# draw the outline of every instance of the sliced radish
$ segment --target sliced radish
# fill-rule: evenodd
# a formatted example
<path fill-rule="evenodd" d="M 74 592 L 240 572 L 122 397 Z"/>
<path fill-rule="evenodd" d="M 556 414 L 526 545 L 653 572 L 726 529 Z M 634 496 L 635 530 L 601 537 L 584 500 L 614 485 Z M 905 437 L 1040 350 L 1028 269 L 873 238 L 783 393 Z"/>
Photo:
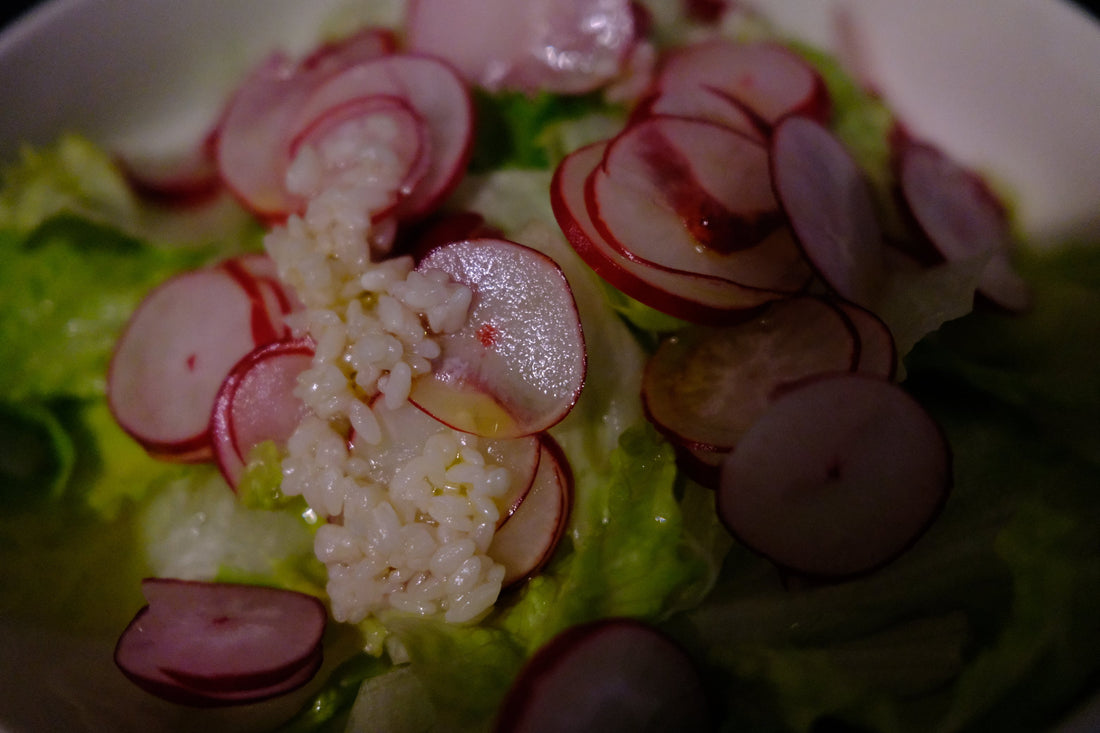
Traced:
<path fill-rule="evenodd" d="M 849 318 L 856 330 L 860 346 L 858 362 L 856 366 L 857 371 L 880 376 L 886 379 L 893 379 L 897 373 L 898 355 L 895 341 L 888 326 L 879 316 L 865 308 L 846 301 L 838 301 L 834 304 Z"/>
<path fill-rule="evenodd" d="M 565 532 L 573 500 L 573 481 L 567 458 L 555 440 L 546 433 L 540 435 L 538 469 L 530 488 L 507 522 L 499 527 L 487 551 L 488 556 L 505 567 L 504 586 L 510 586 L 534 575 L 549 561 Z"/>
<path fill-rule="evenodd" d="M 226 268 L 262 307 L 275 336 L 271 341 L 289 338 L 292 331 L 286 320 L 286 316 L 303 309 L 304 305 L 292 288 L 288 287 L 279 277 L 276 264 L 266 253 L 249 253 L 232 257 L 222 261 L 219 266 Z"/>
<path fill-rule="evenodd" d="M 885 564 L 908 548 L 928 527 L 944 503 L 952 480 L 951 455 L 945 436 L 933 418 L 904 389 L 882 378 L 856 373 L 839 373 L 812 378 L 780 395 L 743 436 L 723 465 L 717 503 L 720 518 L 737 538 L 782 567 L 808 575 L 842 577 L 866 572 Z"/>
<path fill-rule="evenodd" d="M 486 238 L 456 242 L 433 249 L 418 263 L 417 270 L 441 270 L 474 292 L 465 327 L 456 332 L 439 336 L 442 353 L 434 362 L 432 373 L 413 380 L 410 400 L 443 422 L 459 430 L 495 438 L 516 437 L 540 432 L 560 421 L 573 407 L 584 383 L 586 368 L 585 342 L 571 288 L 558 264 L 540 252 L 507 240 Z"/>
<path fill-rule="evenodd" d="M 115 650 L 115 663 L 130 680 L 149 692 L 173 701 L 194 705 L 223 705 L 248 703 L 288 691 L 310 680 L 321 661 L 321 640 L 327 618 L 325 607 L 317 598 L 304 594 L 270 587 L 152 578 L 142 582 L 142 589 L 148 603 L 136 616 L 120 637 Z"/>
<path fill-rule="evenodd" d="M 740 102 L 709 87 L 681 86 L 672 86 L 646 96 L 632 112 L 632 119 L 637 120 L 658 114 L 702 120 L 727 127 L 762 144 L 766 144 L 768 128 Z"/>
<path fill-rule="evenodd" d="M 282 447 L 307 412 L 305 405 L 294 393 L 298 376 L 312 364 L 314 349 L 311 339 L 278 341 L 256 348 L 235 365 L 219 389 L 212 412 L 210 429 L 217 465 L 231 487 L 235 488 L 246 465 L 250 451 L 262 442 L 271 440 Z"/>
<path fill-rule="evenodd" d="M 618 76 L 635 41 L 634 11 L 629 0 L 602 0 L 596 3 L 579 0 L 532 0 L 520 3 L 509 0 L 412 0 L 407 13 L 407 43 L 412 50 L 437 55 L 454 64 L 468 82 L 494 90 L 505 88 L 527 91 L 578 94 L 593 90 Z"/>
<path fill-rule="evenodd" d="M 130 185 L 139 196 L 160 204 L 181 207 L 197 206 L 209 202 L 222 191 L 222 181 L 218 171 L 215 157 L 217 128 L 214 128 L 196 144 L 173 155 L 144 156 L 133 153 L 120 156 L 120 167 Z"/>
<path fill-rule="evenodd" d="M 372 442 L 353 432 L 350 442 L 353 455 L 364 462 L 365 469 L 372 479 L 384 485 L 389 485 L 401 467 L 421 454 L 424 445 L 431 436 L 450 428 L 408 401 L 394 408 L 386 407 L 383 396 L 378 396 L 371 402 L 371 409 L 379 425 L 378 441 Z M 509 471 L 509 488 L 495 500 L 500 511 L 498 526 L 503 525 L 523 502 L 534 481 L 540 462 L 541 451 L 539 438 L 533 435 L 506 439 L 479 439 L 477 445 L 489 460 Z"/>
<path fill-rule="evenodd" d="M 553 211 L 559 225 L 573 249 L 596 273 L 613 286 L 633 298 L 665 313 L 693 322 L 712 323 L 726 322 L 781 296 L 776 292 L 680 272 L 674 272 L 631 260 L 603 237 L 590 217 L 585 195 L 585 183 L 589 175 L 602 161 L 606 142 L 597 142 L 581 148 L 566 156 L 555 171 L 551 185 L 550 198 Z"/>
<path fill-rule="evenodd" d="M 728 97 L 746 108 L 766 126 L 772 126 L 788 115 L 803 115 L 822 122 L 827 121 L 831 111 L 831 103 L 823 79 L 810 64 L 782 45 L 769 42 L 743 43 L 726 39 L 713 39 L 685 46 L 669 56 L 655 83 L 656 92 L 697 89 Z"/>
<path fill-rule="evenodd" d="M 1030 291 L 1025 281 L 1013 269 L 1010 258 L 1012 239 L 1007 211 L 982 178 L 947 155 L 938 147 L 903 136 L 894 136 L 897 176 L 903 202 L 929 244 L 935 251 L 935 260 L 952 262 L 986 254 L 991 258 L 978 283 L 978 291 L 991 301 L 1011 311 L 1024 311 L 1030 303 Z"/>
<path fill-rule="evenodd" d="M 604 236 L 630 258 L 675 270 L 738 281 L 736 267 L 726 255 L 751 247 L 777 228 L 782 218 L 772 190 L 767 147 L 725 127 L 698 120 L 654 115 L 629 126 L 609 143 L 602 163 L 588 178 L 586 193 L 591 217 Z"/>
<path fill-rule="evenodd" d="M 298 73 L 309 72 L 331 73 L 353 65 L 395 52 L 398 44 L 396 36 L 391 29 L 374 26 L 366 26 L 345 37 L 323 42 L 298 62 Z"/>
<path fill-rule="evenodd" d="M 167 459 L 205 460 L 212 457 L 209 429 L 210 416 L 218 389 L 235 364 L 258 345 L 255 337 L 271 335 L 268 327 L 257 328 L 257 304 L 253 296 L 225 268 L 215 267 L 186 272 L 171 278 L 148 295 L 134 312 L 115 346 L 109 370 L 107 389 L 108 404 L 119 425 L 154 455 Z"/>
<path fill-rule="evenodd" d="M 575 626 L 559 634 L 537 651 L 522 668 L 501 705 L 494 730 L 498 733 L 556 733 L 560 731 L 598 731 L 605 733 L 648 731 L 710 731 L 714 724 L 699 670 L 679 645 L 654 627 L 634 619 L 610 618 Z"/>
<path fill-rule="evenodd" d="M 709 450 L 733 448 L 762 413 L 780 389 L 813 373 L 853 369 L 858 358 L 858 344 L 851 323 L 828 301 L 811 295 L 773 302 L 755 318 L 722 328 L 695 326 L 682 329 L 663 340 L 645 367 L 642 390 L 643 405 L 650 420 L 675 442 Z"/>
<path fill-rule="evenodd" d="M 290 157 L 293 161 L 305 146 L 314 151 L 321 169 L 315 183 L 319 190 L 325 190 L 337 183 L 354 184 L 362 182 L 363 173 L 356 165 L 360 159 L 369 157 L 377 171 L 378 184 L 389 189 L 391 204 L 371 211 L 376 221 L 394 212 L 402 198 L 409 195 L 419 185 L 430 168 L 431 160 L 429 133 L 423 120 L 403 97 L 386 94 L 376 94 L 347 101 L 323 110 L 318 118 L 308 122 L 290 142 Z M 385 155 L 378 155 L 380 149 L 385 151 Z"/>
<path fill-rule="evenodd" d="M 430 153 L 430 164 L 419 184 L 405 198 L 398 211 L 399 218 L 414 218 L 425 214 L 432 209 L 457 185 L 472 151 L 473 129 L 473 105 L 468 89 L 452 67 L 435 57 L 407 54 L 393 54 L 350 66 L 312 88 L 297 111 L 291 130 L 290 140 L 329 111 L 352 101 L 382 95 L 400 98 L 422 119 L 427 129 L 427 146 Z"/>
<path fill-rule="evenodd" d="M 827 127 L 806 117 L 789 117 L 777 126 L 772 137 L 772 172 L 776 192 L 807 258 L 825 282 L 844 299 L 866 307 L 874 307 L 887 275 L 883 236 L 872 192 L 860 168 L 846 148 Z"/>

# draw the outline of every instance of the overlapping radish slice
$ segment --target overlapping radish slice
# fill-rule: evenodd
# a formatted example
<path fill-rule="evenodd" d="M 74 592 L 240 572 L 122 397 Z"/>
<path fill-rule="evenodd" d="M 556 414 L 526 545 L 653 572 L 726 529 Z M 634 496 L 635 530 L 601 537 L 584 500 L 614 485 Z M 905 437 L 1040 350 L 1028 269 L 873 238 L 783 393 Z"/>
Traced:
<path fill-rule="evenodd" d="M 835 304 L 851 322 L 856 329 L 860 346 L 856 371 L 880 376 L 886 379 L 893 379 L 897 373 L 898 357 L 895 341 L 887 324 L 877 315 L 868 309 L 846 301 L 836 301 Z"/>
<path fill-rule="evenodd" d="M 607 142 L 597 142 L 581 148 L 566 156 L 555 171 L 551 184 L 550 199 L 556 220 L 573 249 L 602 278 L 625 294 L 658 310 L 689 321 L 707 323 L 724 322 L 782 296 L 776 291 L 743 285 L 690 273 L 672 271 L 633 260 L 625 255 L 602 235 L 590 215 L 585 193 L 586 181 L 602 160 Z"/>
<path fill-rule="evenodd" d="M 994 303 L 1012 311 L 1023 311 L 1030 305 L 1031 293 L 1026 283 L 1015 271 L 1010 259 L 1012 240 L 1007 210 L 985 182 L 974 172 L 947 155 L 939 148 L 904 135 L 894 136 L 896 173 L 902 201 L 933 253 L 930 259 L 934 262 L 952 262 L 988 254 L 990 260 L 978 281 L 978 292 Z"/>
<path fill-rule="evenodd" d="M 778 390 L 793 382 L 818 372 L 853 369 L 858 360 L 859 346 L 849 321 L 828 301 L 811 295 L 773 302 L 758 315 L 741 323 L 723 327 L 690 326 L 664 339 L 647 364 L 643 378 L 643 404 L 650 420 L 678 443 L 714 449 L 731 449 L 766 407 Z"/>
<path fill-rule="evenodd" d="M 377 221 L 393 213 L 403 198 L 412 193 L 428 172 L 431 160 L 429 133 L 423 120 L 403 97 L 387 94 L 374 94 L 338 104 L 321 111 L 318 118 L 306 123 L 290 144 L 290 157 L 292 161 L 307 147 L 313 152 L 318 169 L 314 183 L 320 191 L 339 186 L 346 188 L 362 181 L 363 173 L 356 165 L 361 158 L 369 155 L 378 171 L 376 175 L 379 183 L 389 189 L 390 204 L 372 211 L 372 218 Z"/>
<path fill-rule="evenodd" d="M 786 569 L 813 576 L 842 577 L 867 572 L 883 565 L 902 553 L 924 532 L 942 507 L 952 482 L 951 454 L 944 436 L 934 419 L 902 388 L 886 380 L 864 374 L 842 373 L 812 377 L 777 397 L 740 440 L 723 465 L 716 504 L 720 518 L 738 539 Z"/>
<path fill-rule="evenodd" d="M 305 404 L 293 393 L 299 375 L 311 365 L 314 351 L 312 340 L 307 339 L 277 341 L 261 346 L 251 352 L 235 365 L 218 390 L 212 413 L 210 429 L 216 463 L 231 487 L 235 488 L 247 464 L 250 451 L 262 442 L 270 440 L 282 448 L 306 413 Z"/>
<path fill-rule="evenodd" d="M 603 733 L 634 733 L 638 731 L 708 731 L 714 726 L 702 679 L 694 663 L 677 643 L 653 627 L 630 618 L 607 618 L 572 627 L 550 640 L 528 660 L 511 686 L 499 710 L 494 729 L 497 733 L 556 733 L 560 731 L 599 731 Z"/>
<path fill-rule="evenodd" d="M 618 76 L 635 42 L 635 19 L 632 4 L 626 0 L 601 0 L 597 3 L 578 0 L 531 0 L 522 3 L 511 0 L 413 0 L 409 5 L 406 20 L 408 46 L 413 50 L 437 55 L 454 64 L 468 82 L 494 90 L 505 88 L 536 92 L 579 94 L 598 88 Z"/>
<path fill-rule="evenodd" d="M 217 169 L 216 154 L 217 124 L 191 146 L 166 155 L 141 155 L 133 152 L 119 156 L 120 168 L 132 188 L 139 196 L 159 204 L 183 207 L 196 206 L 209 202 L 222 191 L 222 181 Z"/>
<path fill-rule="evenodd" d="M 378 423 L 379 430 L 376 440 L 367 440 L 365 436 L 354 431 L 350 441 L 352 456 L 363 462 L 364 469 L 371 478 L 383 485 L 389 485 L 403 466 L 421 454 L 428 439 L 448 427 L 411 403 L 405 402 L 395 407 L 387 407 L 383 396 L 372 399 L 371 409 Z M 540 439 L 535 435 L 514 438 L 498 439 L 478 438 L 477 446 L 489 461 L 509 470 L 509 486 L 501 496 L 495 498 L 500 514 L 498 526 L 504 525 L 517 510 L 531 489 L 540 466 L 542 453 Z"/>
<path fill-rule="evenodd" d="M 809 63 L 780 44 L 768 42 L 745 43 L 726 39 L 714 39 L 685 46 L 667 58 L 654 84 L 656 95 L 671 94 L 677 99 L 686 99 L 685 114 L 693 114 L 699 101 L 689 96 L 692 90 L 699 90 L 726 97 L 749 112 L 766 127 L 770 127 L 786 116 L 797 114 L 824 122 L 829 118 L 831 103 L 823 79 Z M 664 111 L 676 114 L 676 105 L 660 102 Z M 707 99 L 707 109 L 713 109 L 713 105 Z"/>
<path fill-rule="evenodd" d="M 291 138 L 300 130 L 329 111 L 353 101 L 383 95 L 400 99 L 421 119 L 426 130 L 427 167 L 414 188 L 404 195 L 396 213 L 399 218 L 414 218 L 428 213 L 457 185 L 471 153 L 473 136 L 473 107 L 468 88 L 452 67 L 435 57 L 410 54 L 393 54 L 350 66 L 330 76 L 310 90 L 297 114 Z"/>
<path fill-rule="evenodd" d="M 632 112 L 632 119 L 640 120 L 653 115 L 663 115 L 705 121 L 724 126 L 762 144 L 766 144 L 768 127 L 738 101 L 709 87 L 673 86 L 657 93 L 653 93 L 641 100 Z"/>
<path fill-rule="evenodd" d="M 724 255 L 750 248 L 774 230 L 783 221 L 770 184 L 768 149 L 749 138 L 720 125 L 692 119 L 654 115 L 630 125 L 609 143 L 602 162 L 588 179 L 586 192 L 590 214 L 603 235 L 628 257 L 675 270 L 735 280 L 739 270 Z"/>
<path fill-rule="evenodd" d="M 171 701 L 196 706 L 216 706 L 251 703 L 291 691 L 311 680 L 322 662 L 321 640 L 328 616 L 324 606 L 316 597 L 286 590 L 257 586 L 151 578 L 141 584 L 148 604 L 141 609 L 120 637 L 115 648 L 115 663 L 128 678 L 147 691 Z"/>
<path fill-rule="evenodd" d="M 571 288 L 557 263 L 535 250 L 504 239 L 475 239 L 451 243 L 431 250 L 417 263 L 418 270 L 439 270 L 472 289 L 473 297 L 465 325 L 459 331 L 438 336 L 442 354 L 433 361 L 433 373 L 414 379 L 409 399 L 444 423 L 460 430 L 494 438 L 515 437 L 537 433 L 557 423 L 572 409 L 584 382 L 586 367 L 585 343 Z"/>
<path fill-rule="evenodd" d="M 841 297 L 865 307 L 873 307 L 882 291 L 887 275 L 883 236 L 877 210 L 870 187 L 858 165 L 841 141 L 824 125 L 805 117 L 789 117 L 776 127 L 772 136 L 771 159 L 775 190 L 806 256 L 823 280 Z"/>
<path fill-rule="evenodd" d="M 573 501 L 573 479 L 568 461 L 557 442 L 546 432 L 538 437 L 539 452 L 538 469 L 529 488 L 506 522 L 499 526 L 487 551 L 488 556 L 505 567 L 504 586 L 511 586 L 536 574 L 551 558 L 565 532 Z"/>
<path fill-rule="evenodd" d="M 220 386 L 235 364 L 257 346 L 275 340 L 286 329 L 282 320 L 274 321 L 258 285 L 242 273 L 244 269 L 229 264 L 180 273 L 153 290 L 135 310 L 114 348 L 108 376 L 107 395 L 110 408 L 119 425 L 154 455 L 169 460 L 208 460 L 213 457 L 209 429 L 211 411 Z"/>

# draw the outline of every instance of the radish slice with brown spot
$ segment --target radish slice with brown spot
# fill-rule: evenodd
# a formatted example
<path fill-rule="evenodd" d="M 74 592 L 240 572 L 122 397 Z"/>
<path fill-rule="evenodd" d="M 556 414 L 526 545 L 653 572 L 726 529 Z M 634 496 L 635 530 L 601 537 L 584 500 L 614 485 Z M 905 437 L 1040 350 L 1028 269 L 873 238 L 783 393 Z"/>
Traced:
<path fill-rule="evenodd" d="M 714 723 L 699 670 L 679 644 L 652 626 L 633 619 L 607 618 L 572 627 L 547 642 L 524 665 L 499 708 L 494 731 L 498 733 L 557 733 L 561 731 L 598 731 L 602 733 L 635 733 L 639 731 L 710 731 Z"/>
<path fill-rule="evenodd" d="M 743 43 L 726 39 L 714 39 L 688 45 L 670 55 L 655 82 L 656 91 L 700 89 L 729 97 L 752 112 L 767 127 L 773 126 L 786 116 L 797 114 L 826 122 L 832 108 L 824 81 L 808 62 L 780 44 L 767 42 Z"/>
<path fill-rule="evenodd" d="M 602 159 L 606 143 L 598 142 L 578 149 L 564 158 L 553 175 L 550 194 L 551 206 L 558 224 L 573 249 L 596 274 L 627 295 L 660 311 L 689 321 L 701 323 L 726 323 L 782 295 L 776 292 L 682 272 L 674 272 L 630 259 L 604 237 L 592 220 L 585 197 L 585 181 Z"/>
<path fill-rule="evenodd" d="M 225 268 L 214 267 L 177 274 L 147 295 L 131 317 L 115 347 L 110 364 L 107 387 L 108 404 L 119 425 L 154 455 L 168 460 L 185 456 L 192 460 L 212 458 L 209 429 L 211 411 L 220 386 L 235 364 L 258 345 L 256 336 L 269 337 L 274 329 L 268 325 L 257 329 L 257 311 L 263 307 Z"/>
<path fill-rule="evenodd" d="M 173 701 L 194 705 L 223 705 L 248 703 L 288 691 L 310 680 L 321 661 L 321 642 L 327 619 L 325 607 L 317 598 L 301 593 L 269 587 L 156 578 L 143 580 L 142 589 L 148 603 L 120 636 L 115 651 L 115 662 L 128 678 L 149 692 Z"/>
<path fill-rule="evenodd" d="M 824 281 L 841 297 L 866 307 L 873 307 L 881 293 L 887 274 L 883 237 L 872 192 L 859 166 L 840 140 L 825 125 L 805 117 L 789 117 L 777 126 L 772 137 L 772 174 L 776 193 L 807 258 Z"/>
<path fill-rule="evenodd" d="M 1031 302 L 1030 288 L 1013 268 L 1010 256 L 1012 241 L 1007 211 L 983 179 L 935 146 L 914 140 L 905 134 L 894 138 L 898 182 L 903 201 L 924 236 L 936 252 L 938 261 L 952 262 L 986 254 L 991 258 L 978 282 L 978 292 L 992 302 L 1010 311 L 1025 311 Z"/>
<path fill-rule="evenodd" d="M 851 323 L 827 300 L 810 295 L 774 302 L 754 318 L 726 327 L 689 326 L 665 338 L 647 363 L 643 378 L 643 405 L 650 420 L 676 443 L 713 450 L 733 448 L 766 408 L 777 392 L 790 384 L 815 373 L 852 369 L 858 360 L 858 343 Z"/>
<path fill-rule="evenodd" d="M 567 458 L 555 440 L 546 433 L 540 435 L 540 454 L 537 472 L 530 487 L 510 518 L 498 528 L 487 551 L 488 556 L 505 567 L 504 586 L 511 586 L 536 574 L 549 561 L 565 532 L 573 502 L 573 481 Z"/>
<path fill-rule="evenodd" d="M 839 373 L 811 378 L 780 395 L 742 437 L 723 465 L 717 503 L 719 517 L 736 537 L 783 568 L 812 576 L 843 577 L 868 572 L 889 562 L 913 544 L 935 518 L 945 501 L 952 482 L 951 454 L 942 430 L 924 408 L 898 385 L 883 379 L 859 373 Z"/>
<path fill-rule="evenodd" d="M 260 347 L 246 355 L 229 373 L 217 394 L 211 418 L 211 432 L 217 465 L 231 487 L 235 488 L 247 464 L 250 451 L 262 442 L 270 440 L 282 448 L 308 410 L 294 392 L 299 375 L 311 366 L 314 350 L 312 341 L 307 339 L 274 342 Z"/>
<path fill-rule="evenodd" d="M 585 341 L 571 288 L 559 266 L 543 253 L 507 240 L 486 238 L 451 243 L 431 250 L 418 264 L 418 271 L 441 270 L 454 281 L 469 286 L 473 295 L 466 323 L 459 331 L 438 336 L 442 354 L 433 361 L 433 373 L 414 379 L 409 399 L 439 420 L 457 429 L 497 439 L 535 434 L 557 423 L 573 408 L 583 386 L 586 370 Z"/>

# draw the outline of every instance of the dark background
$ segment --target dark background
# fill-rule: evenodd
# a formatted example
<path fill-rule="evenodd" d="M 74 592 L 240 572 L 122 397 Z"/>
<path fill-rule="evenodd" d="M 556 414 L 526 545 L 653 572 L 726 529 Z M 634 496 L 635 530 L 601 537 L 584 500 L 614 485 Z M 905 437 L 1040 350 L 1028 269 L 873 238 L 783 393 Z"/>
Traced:
<path fill-rule="evenodd" d="M 36 0 L 7 0 L 0 5 L 0 25 L 6 25 L 8 22 L 17 17 L 31 7 L 37 4 Z M 1092 13 L 1094 17 L 1100 17 L 1100 0 L 1071 0 Z M 370 2 L 370 0 L 362 0 L 365 2 Z"/>

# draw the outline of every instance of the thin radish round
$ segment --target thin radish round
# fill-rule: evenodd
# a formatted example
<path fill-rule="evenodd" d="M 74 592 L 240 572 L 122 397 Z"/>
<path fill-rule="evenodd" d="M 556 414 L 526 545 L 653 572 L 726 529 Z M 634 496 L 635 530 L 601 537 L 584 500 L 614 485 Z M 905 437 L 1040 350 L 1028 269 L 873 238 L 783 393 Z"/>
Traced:
<path fill-rule="evenodd" d="M 735 536 L 783 568 L 813 576 L 842 577 L 867 572 L 885 564 L 907 549 L 928 527 L 944 503 L 952 481 L 951 454 L 942 430 L 922 406 L 899 386 L 881 378 L 857 373 L 839 373 L 811 378 L 780 395 L 743 436 L 722 467 L 717 507 L 720 518 Z"/>
<path fill-rule="evenodd" d="M 898 355 L 894 338 L 888 326 L 879 316 L 867 309 L 846 301 L 836 301 L 835 305 L 849 318 L 857 332 L 860 346 L 858 363 L 856 365 L 856 371 L 877 375 L 887 379 L 893 379 L 897 373 Z"/>
<path fill-rule="evenodd" d="M 906 135 L 895 135 L 896 172 L 903 202 L 929 244 L 936 251 L 935 260 L 952 262 L 986 254 L 990 259 L 979 280 L 978 291 L 991 301 L 1011 311 L 1023 311 L 1029 306 L 1031 295 L 1026 283 L 1013 268 L 1010 257 L 1012 240 L 1008 212 L 984 180 L 933 145 L 917 141 Z"/>
<path fill-rule="evenodd" d="M 585 342 L 571 287 L 557 264 L 542 253 L 507 240 L 486 238 L 455 242 L 433 249 L 418 263 L 417 270 L 439 270 L 472 289 L 473 297 L 466 324 L 459 331 L 439 336 L 441 355 L 434 361 L 432 373 L 413 380 L 410 400 L 443 422 L 460 430 L 494 438 L 517 437 L 537 433 L 557 423 L 573 408 L 583 386 L 586 370 Z"/>
<path fill-rule="evenodd" d="M 278 341 L 258 347 L 236 364 L 219 389 L 212 412 L 210 428 L 217 465 L 231 487 L 235 488 L 247 464 L 250 451 L 262 442 L 270 439 L 282 447 L 307 411 L 303 402 L 294 393 L 299 374 L 311 366 L 314 350 L 312 341 L 308 339 Z"/>
<path fill-rule="evenodd" d="M 748 110 L 766 126 L 774 126 L 784 117 L 797 114 L 825 122 L 829 117 L 831 105 L 824 81 L 810 64 L 780 44 L 765 42 L 745 43 L 724 39 L 716 39 L 689 45 L 679 50 L 668 58 L 655 83 L 656 91 L 700 89 L 729 97 Z"/>
<path fill-rule="evenodd" d="M 738 101 L 710 87 L 672 86 L 649 95 L 640 102 L 632 112 L 631 119 L 635 122 L 652 115 L 662 115 L 696 119 L 724 126 L 763 145 L 767 143 L 767 134 L 771 129 Z"/>
<path fill-rule="evenodd" d="M 887 275 L 883 236 L 872 192 L 860 168 L 839 139 L 825 125 L 804 117 L 789 117 L 777 126 L 772 137 L 772 174 L 776 192 L 807 258 L 825 282 L 841 297 L 866 307 L 874 307 Z"/>
<path fill-rule="evenodd" d="M 540 450 L 538 469 L 530 488 L 509 519 L 498 528 L 487 551 L 488 556 L 505 567 L 506 571 L 503 581 L 505 587 L 513 585 L 534 575 L 549 561 L 565 532 L 573 500 L 573 483 L 568 461 L 557 442 L 544 432 L 539 438 Z"/>
<path fill-rule="evenodd" d="M 147 295 L 129 321 L 112 354 L 107 387 L 108 404 L 119 425 L 153 454 L 168 459 L 181 457 L 211 459 L 209 427 L 211 411 L 220 386 L 234 365 L 257 346 L 257 336 L 268 337 L 273 332 L 268 326 L 257 328 L 259 303 L 226 268 L 214 267 L 186 272 L 171 278 Z"/>
<path fill-rule="evenodd" d="M 327 618 L 325 607 L 315 596 L 269 587 L 156 578 L 143 580 L 142 589 L 148 602 L 121 635 L 115 649 L 115 661 L 123 673 L 143 689 L 170 700 L 193 705 L 222 705 L 247 703 L 286 692 L 310 680 L 321 661 L 321 641 Z"/>
<path fill-rule="evenodd" d="M 858 361 L 858 343 L 851 323 L 827 300 L 814 296 L 803 296 L 774 302 L 754 318 L 726 327 L 689 326 L 665 338 L 647 363 L 643 378 L 643 405 L 650 420 L 676 443 L 712 450 L 733 448 L 781 388 L 814 373 L 852 369 Z"/>
<path fill-rule="evenodd" d="M 587 180 L 586 196 L 590 215 L 602 234 L 627 257 L 673 270 L 742 282 L 735 253 L 752 247 L 777 228 L 783 219 L 772 189 L 767 147 L 723 126 L 697 120 L 655 115 L 627 127 L 609 143 L 602 163 Z"/>
<path fill-rule="evenodd" d="M 498 714 L 495 733 L 557 733 L 564 730 L 589 733 L 635 733 L 639 731 L 688 732 L 713 730 L 712 715 L 698 668 L 676 642 L 650 625 L 632 619 L 608 618 L 572 627 L 545 644 L 527 662 L 507 694 Z"/>
<path fill-rule="evenodd" d="M 686 273 L 670 271 L 631 260 L 603 237 L 590 216 L 585 196 L 585 183 L 589 175 L 602 160 L 606 142 L 598 142 L 578 149 L 564 158 L 554 173 L 550 194 L 552 209 L 559 225 L 573 249 L 599 276 L 624 293 L 660 311 L 692 322 L 709 323 L 728 322 L 770 301 L 783 297 L 780 293 Z"/>

